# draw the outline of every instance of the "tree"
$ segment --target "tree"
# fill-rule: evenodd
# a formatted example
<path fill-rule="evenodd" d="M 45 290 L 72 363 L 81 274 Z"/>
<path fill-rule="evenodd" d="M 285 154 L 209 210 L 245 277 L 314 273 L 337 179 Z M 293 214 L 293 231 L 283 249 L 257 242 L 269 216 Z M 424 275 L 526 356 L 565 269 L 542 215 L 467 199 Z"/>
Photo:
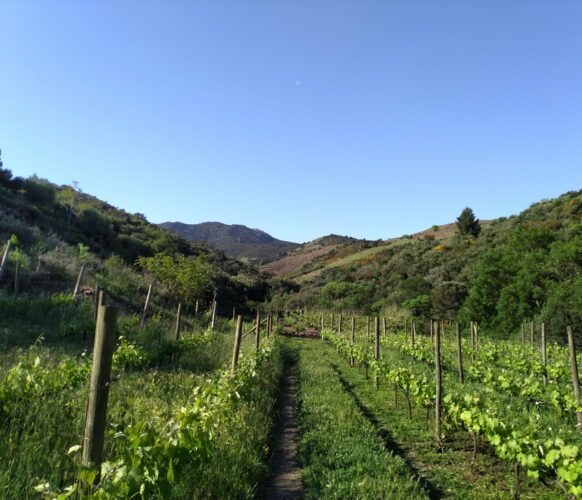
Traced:
<path fill-rule="evenodd" d="M 432 290 L 431 296 L 432 302 L 433 312 L 438 319 L 453 319 L 459 310 L 468 294 L 467 287 L 465 284 L 453 281 L 448 281 L 442 283 Z"/>
<path fill-rule="evenodd" d="M 478 219 L 476 219 L 474 213 L 472 209 L 467 206 L 461 213 L 456 222 L 459 232 L 463 235 L 478 237 L 481 231 L 481 226 Z"/>
<path fill-rule="evenodd" d="M 152 257 L 141 257 L 137 259 L 137 263 L 148 271 L 158 279 L 173 293 L 180 297 L 185 303 L 192 303 L 198 299 L 202 299 L 209 293 L 211 285 L 212 268 L 206 261 L 205 256 L 193 257 L 187 257 L 180 254 L 174 257 L 164 254 L 157 254 Z"/>
<path fill-rule="evenodd" d="M 3 163 L 1 157 L 1 149 L 0 151 L 0 185 L 7 186 L 9 186 L 12 178 L 12 173 L 10 170 L 6 169 L 3 168 Z"/>

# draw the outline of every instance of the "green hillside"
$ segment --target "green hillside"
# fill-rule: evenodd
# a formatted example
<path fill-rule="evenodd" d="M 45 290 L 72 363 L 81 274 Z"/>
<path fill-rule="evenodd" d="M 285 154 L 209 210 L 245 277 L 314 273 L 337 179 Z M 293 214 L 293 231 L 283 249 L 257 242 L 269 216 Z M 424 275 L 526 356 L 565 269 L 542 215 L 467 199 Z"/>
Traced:
<path fill-rule="evenodd" d="M 563 332 L 567 323 L 582 331 L 582 191 L 573 191 L 556 198 L 535 203 L 518 215 L 483 223 L 479 235 L 461 234 L 458 228 L 440 231 L 437 227 L 414 236 L 406 236 L 388 241 L 364 242 L 348 242 L 312 260 L 288 276 L 303 285 L 299 293 L 275 296 L 274 303 L 280 307 L 318 307 L 374 313 L 392 308 L 421 319 L 429 318 L 474 320 L 490 331 L 508 332 L 515 330 L 524 322 L 544 319 L 551 333 Z"/>
<path fill-rule="evenodd" d="M 198 260 L 208 277 L 196 292 L 196 299 L 208 304 L 216 293 L 220 310 L 227 314 L 235 307 L 240 310 L 246 310 L 269 299 L 271 293 L 284 283 L 277 279 L 270 279 L 255 268 L 206 245 L 189 241 L 159 226 L 149 223 L 141 213 L 130 214 L 69 186 L 59 186 L 35 176 L 25 179 L 13 176 L 11 171 L 0 166 L 0 246 L 3 251 L 9 238 L 13 241 L 12 250 L 9 254 L 0 286 L 12 290 L 17 262 L 19 269 L 19 291 L 36 294 L 46 291 L 59 292 L 72 290 L 82 264 L 86 267 L 83 283 L 84 287 L 103 286 L 125 307 L 135 309 L 140 307 L 149 283 L 154 280 L 156 273 L 147 272 L 146 266 L 137 264 L 138 260 L 164 254 L 177 260 L 179 255 Z M 170 288 L 159 281 L 158 292 L 162 294 L 171 292 Z M 125 279 L 119 279 L 125 273 Z"/>

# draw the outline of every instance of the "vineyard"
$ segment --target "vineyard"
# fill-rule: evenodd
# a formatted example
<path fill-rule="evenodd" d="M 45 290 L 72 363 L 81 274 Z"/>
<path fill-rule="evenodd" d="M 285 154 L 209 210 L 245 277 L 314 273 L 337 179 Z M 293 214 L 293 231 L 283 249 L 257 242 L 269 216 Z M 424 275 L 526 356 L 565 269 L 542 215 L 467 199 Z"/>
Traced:
<path fill-rule="evenodd" d="M 85 449 L 90 446 L 87 427 L 91 372 L 95 370 L 91 337 L 72 339 L 62 328 L 78 329 L 93 322 L 92 304 L 66 296 L 55 296 L 34 301 L 2 296 L 3 320 L 8 318 L 22 328 L 33 320 L 39 330 L 43 329 L 42 316 L 62 321 L 56 332 L 47 330 L 47 340 L 40 335 L 31 346 L 4 348 L 0 373 L 0 496 L 4 498 L 193 498 L 197 497 L 246 498 L 253 496 L 257 483 L 266 473 L 266 458 L 272 418 L 272 408 L 281 369 L 281 353 L 272 336 L 268 337 L 271 326 L 265 317 L 256 336 L 256 321 L 245 323 L 213 316 L 212 311 L 180 317 L 180 337 L 176 339 L 176 325 L 153 318 L 140 327 L 138 316 L 120 316 L 117 321 L 107 386 L 108 398 L 103 452 L 97 464 L 85 459 Z M 239 344 L 234 361 L 233 340 L 239 331 Z M 11 340 L 10 330 L 5 328 L 3 342 Z M 101 303 L 100 309 L 113 309 Z M 225 468 L 232 472 L 224 478 Z"/>
<path fill-rule="evenodd" d="M 299 436 L 300 491 L 288 498 L 478 498 L 582 498 L 582 436 L 579 430 L 582 406 L 573 384 L 576 355 L 573 336 L 571 346 L 546 341 L 544 324 L 523 327 L 519 338 L 498 340 L 485 337 L 473 323 L 464 327 L 446 322 L 398 323 L 388 318 L 355 317 L 316 312 L 258 315 L 243 322 L 243 316 L 218 317 L 215 303 L 196 313 L 180 308 L 164 322 L 159 315 L 144 320 L 137 315 L 116 315 L 107 387 L 108 397 L 101 438 L 88 432 L 93 382 L 89 382 L 102 352 L 97 340 L 105 324 L 107 301 L 103 293 L 93 302 L 62 295 L 32 299 L 2 295 L 0 305 L 4 319 L 22 332 L 21 345 L 12 328 L 4 328 L 0 377 L 0 460 L 0 489 L 2 498 L 279 498 L 268 485 L 273 474 L 278 394 L 290 362 L 298 369 L 296 424 Z M 91 456 L 93 439 L 101 439 L 101 452 Z"/>

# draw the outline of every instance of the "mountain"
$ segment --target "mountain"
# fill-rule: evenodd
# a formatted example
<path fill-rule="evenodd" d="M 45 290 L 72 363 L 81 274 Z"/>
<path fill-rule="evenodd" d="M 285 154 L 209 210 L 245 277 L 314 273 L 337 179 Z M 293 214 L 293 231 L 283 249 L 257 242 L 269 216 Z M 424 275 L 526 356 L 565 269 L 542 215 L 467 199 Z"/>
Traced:
<path fill-rule="evenodd" d="M 278 259 L 300 245 L 295 243 L 279 240 L 258 229 L 253 229 L 243 225 L 229 225 L 218 222 L 208 222 L 197 224 L 187 224 L 179 222 L 166 222 L 159 225 L 193 242 L 201 242 L 223 251 L 230 256 L 256 263 L 265 263 Z"/>

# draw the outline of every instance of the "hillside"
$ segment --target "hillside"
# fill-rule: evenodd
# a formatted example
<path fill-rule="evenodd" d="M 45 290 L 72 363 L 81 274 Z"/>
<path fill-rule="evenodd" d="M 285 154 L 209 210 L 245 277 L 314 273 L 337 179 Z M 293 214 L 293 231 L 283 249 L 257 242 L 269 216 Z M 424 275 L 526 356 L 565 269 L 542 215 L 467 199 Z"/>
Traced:
<path fill-rule="evenodd" d="M 204 243 L 212 247 L 222 250 L 229 256 L 255 263 L 266 263 L 277 259 L 299 246 L 295 243 L 279 240 L 258 229 L 252 229 L 242 225 L 229 225 L 218 222 L 208 222 L 197 224 L 186 224 L 179 222 L 164 222 L 161 226 L 191 241 Z"/>
<path fill-rule="evenodd" d="M 414 316 L 420 319 L 437 318 L 476 320 L 486 329 L 497 332 L 513 331 L 524 322 L 545 320 L 550 333 L 563 335 L 566 324 L 576 325 L 577 331 L 582 331 L 582 197 L 582 191 L 572 191 L 554 199 L 535 203 L 518 215 L 480 222 L 481 232 L 477 236 L 460 234 L 455 223 L 433 227 L 415 234 L 384 241 L 354 241 L 324 247 L 308 244 L 302 261 L 297 254 L 265 266 L 263 270 L 275 272 L 301 284 L 301 292 L 274 297 L 275 307 L 314 307 L 361 311 L 368 314 L 381 312 Z"/>
<path fill-rule="evenodd" d="M 278 260 L 261 266 L 261 271 L 274 274 L 281 277 L 292 275 L 317 258 L 327 255 L 339 246 L 358 241 L 354 238 L 331 235 L 319 238 L 301 246 L 291 251 L 285 256 Z"/>
<path fill-rule="evenodd" d="M 0 167 L 0 247 L 4 248 L 7 241 L 12 238 L 13 244 L 1 285 L 10 288 L 15 276 L 17 262 L 19 266 L 20 292 L 71 291 L 82 263 L 86 265 L 85 285 L 103 285 L 128 307 L 136 308 L 152 278 L 144 275 L 144 269 L 136 264 L 136 260 L 162 254 L 175 259 L 184 256 L 197 260 L 208 279 L 198 293 L 202 301 L 210 301 L 215 292 L 224 311 L 232 311 L 232 306 L 243 311 L 249 302 L 264 302 L 280 284 L 281 280 L 270 280 L 256 268 L 226 255 L 221 251 L 202 243 L 192 242 L 150 222 L 140 213 L 132 214 L 69 186 L 58 186 L 47 180 L 34 176 L 27 179 L 12 176 L 11 171 Z M 118 277 L 122 275 L 126 276 L 124 283 Z"/>

